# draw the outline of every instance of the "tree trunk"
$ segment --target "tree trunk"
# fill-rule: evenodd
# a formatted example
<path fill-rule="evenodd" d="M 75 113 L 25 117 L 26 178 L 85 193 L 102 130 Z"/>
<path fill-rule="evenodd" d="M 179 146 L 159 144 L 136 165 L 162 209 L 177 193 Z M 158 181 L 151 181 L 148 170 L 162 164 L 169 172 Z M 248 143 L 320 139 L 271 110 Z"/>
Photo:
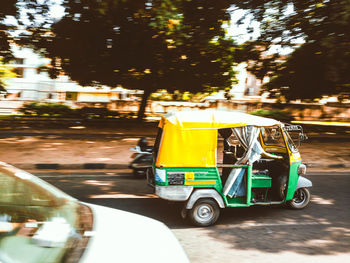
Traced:
<path fill-rule="evenodd" d="M 148 98 L 152 92 L 151 91 L 147 89 L 148 90 L 144 90 L 144 95 L 143 93 L 142 99 L 138 113 L 138 120 L 143 120 L 143 119 L 145 116 L 145 111 L 147 104 Z"/>

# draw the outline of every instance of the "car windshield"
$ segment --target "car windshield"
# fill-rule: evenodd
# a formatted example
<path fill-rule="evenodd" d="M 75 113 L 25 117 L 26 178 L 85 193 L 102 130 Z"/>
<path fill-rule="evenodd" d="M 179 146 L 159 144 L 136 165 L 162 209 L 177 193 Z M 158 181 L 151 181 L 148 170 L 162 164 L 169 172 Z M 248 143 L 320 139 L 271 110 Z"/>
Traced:
<path fill-rule="evenodd" d="M 38 178 L 30 174 L 10 166 L 0 164 L 0 262 L 64 262 L 68 252 L 72 249 L 71 244 L 74 239 L 82 240 L 81 236 L 83 233 L 81 215 L 86 215 L 86 207 L 83 206 L 73 198 Z"/>

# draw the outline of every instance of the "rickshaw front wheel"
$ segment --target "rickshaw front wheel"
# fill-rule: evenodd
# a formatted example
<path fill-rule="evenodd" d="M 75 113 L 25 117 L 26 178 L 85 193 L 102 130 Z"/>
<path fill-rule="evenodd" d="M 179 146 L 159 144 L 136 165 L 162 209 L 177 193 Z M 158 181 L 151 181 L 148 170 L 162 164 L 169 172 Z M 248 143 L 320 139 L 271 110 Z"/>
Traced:
<path fill-rule="evenodd" d="M 295 193 L 293 199 L 287 202 L 288 206 L 293 209 L 302 209 L 306 207 L 310 201 L 311 196 L 310 191 L 306 188 L 300 188 L 295 191 Z"/>
<path fill-rule="evenodd" d="M 219 217 L 220 213 L 220 209 L 216 201 L 206 198 L 202 198 L 204 199 L 199 199 L 194 205 L 192 209 L 190 209 L 189 214 L 189 218 L 194 225 L 203 227 L 212 225 L 216 222 Z"/>

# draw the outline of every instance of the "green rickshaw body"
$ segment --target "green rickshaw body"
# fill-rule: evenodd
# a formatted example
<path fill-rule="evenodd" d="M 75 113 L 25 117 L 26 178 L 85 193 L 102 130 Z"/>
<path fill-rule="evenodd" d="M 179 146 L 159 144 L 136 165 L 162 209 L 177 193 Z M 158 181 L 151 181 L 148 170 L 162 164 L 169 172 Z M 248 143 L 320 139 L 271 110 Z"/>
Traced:
<path fill-rule="evenodd" d="M 155 180 L 156 193 L 165 187 L 170 187 L 166 189 L 167 194 L 158 194 L 164 199 L 172 201 L 186 201 L 195 189 L 215 189 L 221 196 L 225 204 L 225 207 L 245 207 L 262 203 L 252 203 L 251 200 L 252 197 L 250 189 L 260 187 L 271 187 L 271 182 L 270 178 L 253 176 L 251 166 L 246 166 L 247 172 L 247 197 L 235 197 L 229 198 L 223 194 L 223 187 L 219 172 L 217 168 L 202 168 L 194 167 L 172 168 L 159 168 L 155 167 L 156 172 L 164 171 L 165 176 L 165 182 L 159 180 Z M 288 185 L 286 197 L 283 201 L 284 202 L 292 200 L 296 189 L 299 176 L 297 171 L 302 161 L 298 161 L 291 164 L 290 168 Z M 179 182 L 179 184 L 174 185 L 173 179 L 175 174 L 179 178 L 183 178 L 184 183 Z M 175 193 L 179 191 L 187 193 L 182 197 L 178 198 Z M 189 173 L 193 179 L 187 180 L 185 179 Z M 169 184 L 169 177 L 171 182 Z M 170 190 L 170 188 L 174 189 Z"/>

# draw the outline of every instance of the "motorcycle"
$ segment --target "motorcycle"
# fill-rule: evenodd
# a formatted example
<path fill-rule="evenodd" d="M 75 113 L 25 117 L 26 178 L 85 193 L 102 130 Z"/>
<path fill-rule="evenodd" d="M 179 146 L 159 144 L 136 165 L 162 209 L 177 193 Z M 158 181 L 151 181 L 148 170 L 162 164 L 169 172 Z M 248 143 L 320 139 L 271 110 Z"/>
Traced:
<path fill-rule="evenodd" d="M 146 176 L 147 172 L 148 169 L 152 168 L 153 156 L 153 147 L 148 145 L 147 139 L 144 137 L 142 137 L 134 148 L 130 148 L 130 150 L 134 152 L 131 157 L 133 160 L 129 163 L 129 168 L 133 170 L 133 174 L 135 177 L 139 177 Z"/>

